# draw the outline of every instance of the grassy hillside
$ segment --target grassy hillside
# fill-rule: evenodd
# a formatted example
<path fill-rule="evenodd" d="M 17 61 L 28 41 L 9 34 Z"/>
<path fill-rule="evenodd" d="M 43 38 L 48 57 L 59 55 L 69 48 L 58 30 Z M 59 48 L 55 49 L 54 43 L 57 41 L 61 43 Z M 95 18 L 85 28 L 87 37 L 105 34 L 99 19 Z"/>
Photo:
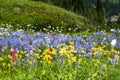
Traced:
<path fill-rule="evenodd" d="M 71 12 L 69 12 L 65 10 L 58 7 L 46 4 L 41 2 L 37 2 L 25 0 L 0 0 L 0 23 L 9 23 L 15 26 L 18 26 L 13 28 L 16 29 L 20 29 L 18 28 L 27 29 L 33 29 L 37 31 L 42 30 L 44 29 L 42 28 L 48 28 L 46 27 L 51 26 L 55 28 L 53 29 L 58 28 L 62 28 L 63 26 L 63 31 L 67 31 L 69 27 L 70 28 L 73 30 L 73 29 L 78 28 L 84 30 L 85 30 L 90 27 L 89 23 L 86 19 L 81 16 L 79 16 Z M 19 24 L 20 26 L 17 25 Z"/>

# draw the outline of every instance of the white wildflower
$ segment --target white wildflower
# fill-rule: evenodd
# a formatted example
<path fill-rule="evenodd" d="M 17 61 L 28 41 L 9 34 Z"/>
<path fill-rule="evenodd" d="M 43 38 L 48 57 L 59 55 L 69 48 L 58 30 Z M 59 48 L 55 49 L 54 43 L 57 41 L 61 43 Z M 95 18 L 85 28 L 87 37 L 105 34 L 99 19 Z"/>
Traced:
<path fill-rule="evenodd" d="M 114 47 L 116 45 L 117 41 L 118 40 L 114 39 L 111 41 L 111 46 Z"/>

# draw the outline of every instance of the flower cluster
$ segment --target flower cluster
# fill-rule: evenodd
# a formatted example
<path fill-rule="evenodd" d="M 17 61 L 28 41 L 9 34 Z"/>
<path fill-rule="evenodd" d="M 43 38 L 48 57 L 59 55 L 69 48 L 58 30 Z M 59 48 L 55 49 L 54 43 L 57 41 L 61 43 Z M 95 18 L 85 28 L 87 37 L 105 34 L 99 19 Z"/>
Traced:
<path fill-rule="evenodd" d="M 60 34 L 52 35 L 54 34 L 36 33 L 29 33 L 26 31 L 14 31 L 10 30 L 0 29 L 0 69 L 5 69 L 7 70 L 20 65 L 25 66 L 30 66 L 30 70 L 36 65 L 40 67 L 44 66 L 46 64 L 52 65 L 55 64 L 59 65 L 64 68 L 66 65 L 67 64 L 71 66 L 74 65 L 73 67 L 77 70 L 81 69 L 81 66 L 84 70 L 83 66 L 87 66 L 89 64 L 97 68 L 100 68 L 101 71 L 100 72 L 104 71 L 104 73 L 107 69 L 107 65 L 111 65 L 115 66 L 118 65 L 119 56 L 119 52 L 120 51 L 116 50 L 120 48 L 120 39 L 118 36 L 120 33 L 118 32 L 117 34 L 113 32 L 110 35 L 105 32 L 101 31 L 102 32 L 97 32 L 93 34 L 88 36 L 84 35 L 79 36 L 77 35 L 70 36 L 69 34 L 65 35 L 64 34 Z M 93 76 L 94 78 L 99 72 L 99 70 L 97 74 L 96 72 Z"/>

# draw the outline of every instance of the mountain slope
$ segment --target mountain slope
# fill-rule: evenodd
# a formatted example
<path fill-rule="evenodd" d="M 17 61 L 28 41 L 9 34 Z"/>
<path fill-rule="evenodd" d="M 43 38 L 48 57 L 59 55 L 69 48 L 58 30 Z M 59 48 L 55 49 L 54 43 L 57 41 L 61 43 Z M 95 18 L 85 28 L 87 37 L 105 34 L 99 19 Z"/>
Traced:
<path fill-rule="evenodd" d="M 81 16 L 79 16 L 71 12 L 68 12 L 68 11 L 58 7 L 46 4 L 41 2 L 37 2 L 25 0 L 0 0 L 0 23 L 11 23 L 13 25 L 19 25 L 17 24 L 21 25 L 21 26 L 14 27 L 14 29 L 20 29 L 18 28 L 29 29 L 33 29 L 37 31 L 42 30 L 44 29 L 42 28 L 48 28 L 46 27 L 51 26 L 55 28 L 58 27 L 63 27 L 63 30 L 66 31 L 68 30 L 68 28 L 74 29 L 72 28 L 78 28 L 84 30 L 85 30 L 90 27 L 89 22 L 87 19 Z M 29 25 L 28 24 L 33 26 L 26 26 Z M 23 26 L 24 27 L 20 27 L 22 26 Z"/>

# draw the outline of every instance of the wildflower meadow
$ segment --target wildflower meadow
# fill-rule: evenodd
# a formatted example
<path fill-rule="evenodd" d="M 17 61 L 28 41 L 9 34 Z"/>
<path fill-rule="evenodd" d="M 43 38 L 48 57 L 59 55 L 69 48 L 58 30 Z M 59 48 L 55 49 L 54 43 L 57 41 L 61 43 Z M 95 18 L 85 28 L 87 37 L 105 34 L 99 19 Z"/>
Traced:
<path fill-rule="evenodd" d="M 120 39 L 119 34 L 120 36 L 120 30 L 118 29 L 111 29 L 111 30 L 110 34 L 105 31 L 99 31 L 88 35 L 82 34 L 72 34 L 52 33 L 46 34 L 48 33 L 37 32 L 18 30 L 16 31 L 4 28 L 1 28 L 0 31 L 0 80 L 113 80 L 112 76 L 111 75 L 114 70 L 116 70 L 116 67 L 119 67 L 120 43 Z"/>

